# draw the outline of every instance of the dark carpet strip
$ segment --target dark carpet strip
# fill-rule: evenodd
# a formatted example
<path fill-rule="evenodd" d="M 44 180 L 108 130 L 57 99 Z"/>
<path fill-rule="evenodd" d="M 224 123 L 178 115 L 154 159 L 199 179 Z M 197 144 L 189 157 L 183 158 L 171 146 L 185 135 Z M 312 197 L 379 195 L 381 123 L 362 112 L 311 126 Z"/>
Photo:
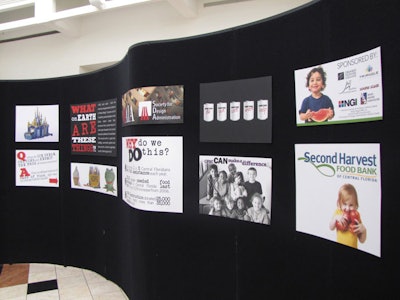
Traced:
<path fill-rule="evenodd" d="M 31 283 L 28 284 L 28 289 L 27 294 L 29 294 L 46 291 L 58 289 L 57 280 L 51 280 L 47 281 Z"/>

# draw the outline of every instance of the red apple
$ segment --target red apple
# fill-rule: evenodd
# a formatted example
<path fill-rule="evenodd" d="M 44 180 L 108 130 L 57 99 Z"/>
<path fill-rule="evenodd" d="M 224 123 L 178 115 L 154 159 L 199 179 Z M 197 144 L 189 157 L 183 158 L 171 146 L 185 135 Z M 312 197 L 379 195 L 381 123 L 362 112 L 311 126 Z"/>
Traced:
<path fill-rule="evenodd" d="M 348 212 L 343 212 L 343 220 L 342 222 L 336 221 L 336 228 L 341 231 L 345 231 L 348 230 L 350 221 L 350 216 Z"/>
<path fill-rule="evenodd" d="M 349 212 L 350 218 L 350 223 L 349 227 L 351 232 L 354 232 L 354 226 L 359 224 L 360 222 L 361 224 L 361 220 L 359 212 L 357 210 L 353 210 Z"/>

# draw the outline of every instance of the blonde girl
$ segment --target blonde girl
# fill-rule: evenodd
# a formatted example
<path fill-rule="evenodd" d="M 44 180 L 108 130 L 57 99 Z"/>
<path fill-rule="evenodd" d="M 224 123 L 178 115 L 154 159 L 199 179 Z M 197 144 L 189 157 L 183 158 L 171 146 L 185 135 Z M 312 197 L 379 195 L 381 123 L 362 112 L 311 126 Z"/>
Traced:
<path fill-rule="evenodd" d="M 367 236 L 367 232 L 366 228 L 362 222 L 358 209 L 359 205 L 357 192 L 354 186 L 348 183 L 341 186 L 338 193 L 337 207 L 329 224 L 330 231 L 336 229 L 337 235 L 337 242 L 354 248 L 358 248 L 358 241 L 363 244 L 365 241 Z"/>

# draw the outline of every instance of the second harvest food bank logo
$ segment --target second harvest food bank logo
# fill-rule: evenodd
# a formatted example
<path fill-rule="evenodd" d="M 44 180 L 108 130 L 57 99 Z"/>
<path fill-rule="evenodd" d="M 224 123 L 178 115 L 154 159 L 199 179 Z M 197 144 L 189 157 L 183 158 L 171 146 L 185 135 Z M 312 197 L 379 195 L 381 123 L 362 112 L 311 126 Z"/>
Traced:
<path fill-rule="evenodd" d="M 309 163 L 322 175 L 328 177 L 332 177 L 336 176 L 338 178 L 368 181 L 377 182 L 378 173 L 377 156 L 376 154 L 370 155 L 350 155 L 345 152 L 335 152 L 332 154 L 314 154 L 306 150 L 302 156 L 297 158 L 300 161 L 304 161 L 305 163 Z"/>

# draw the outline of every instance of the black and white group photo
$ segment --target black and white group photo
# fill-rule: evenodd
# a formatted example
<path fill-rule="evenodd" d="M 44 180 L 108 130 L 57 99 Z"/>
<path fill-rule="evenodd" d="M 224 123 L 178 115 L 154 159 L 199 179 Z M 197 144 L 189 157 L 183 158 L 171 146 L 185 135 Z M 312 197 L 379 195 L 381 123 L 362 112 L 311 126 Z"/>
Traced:
<path fill-rule="evenodd" d="M 219 156 L 200 156 L 199 161 L 199 213 L 214 216 L 224 217 L 234 219 L 269 225 L 271 222 L 271 188 L 272 166 L 272 159 L 268 158 L 239 157 Z"/>

